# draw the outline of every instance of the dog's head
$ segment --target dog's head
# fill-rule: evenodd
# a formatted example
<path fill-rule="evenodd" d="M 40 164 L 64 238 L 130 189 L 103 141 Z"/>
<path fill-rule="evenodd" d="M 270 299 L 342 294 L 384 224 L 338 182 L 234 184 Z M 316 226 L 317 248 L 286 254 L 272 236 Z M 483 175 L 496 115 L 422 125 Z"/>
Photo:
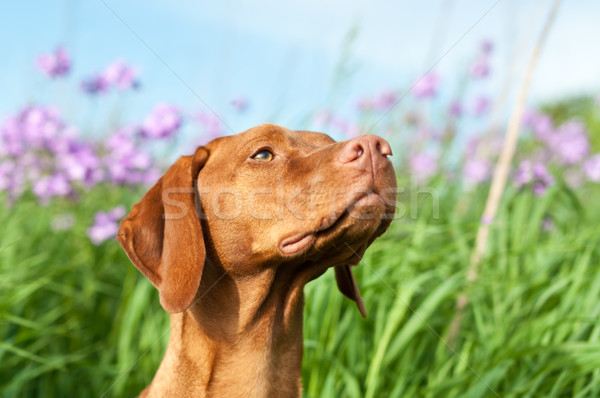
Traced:
<path fill-rule="evenodd" d="M 396 196 L 396 180 L 390 159 L 391 149 L 387 142 L 379 137 L 368 135 L 338 143 L 325 134 L 302 131 L 292 131 L 276 125 L 265 124 L 235 135 L 218 138 L 197 149 L 193 155 L 181 157 L 133 208 L 131 212 L 121 223 L 118 238 L 132 262 L 159 289 L 161 302 L 166 311 L 173 313 L 183 311 L 191 305 L 198 290 L 205 261 L 216 261 L 233 279 L 248 278 L 267 267 L 302 267 L 316 264 L 314 278 L 328 267 L 335 267 L 338 286 L 345 295 L 355 300 L 364 316 L 364 308 L 349 266 L 358 263 L 367 247 L 388 228 L 394 213 Z"/>

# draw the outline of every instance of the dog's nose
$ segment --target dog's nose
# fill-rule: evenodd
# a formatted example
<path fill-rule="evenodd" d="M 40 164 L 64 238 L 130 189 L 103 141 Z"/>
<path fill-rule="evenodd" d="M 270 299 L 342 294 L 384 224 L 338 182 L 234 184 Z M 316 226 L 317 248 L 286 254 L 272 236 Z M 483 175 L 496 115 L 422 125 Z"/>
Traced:
<path fill-rule="evenodd" d="M 343 146 L 338 156 L 339 161 L 344 164 L 354 162 L 369 162 L 372 157 L 373 163 L 386 162 L 388 156 L 392 155 L 391 147 L 387 141 L 380 137 L 373 135 L 363 135 L 350 140 Z"/>

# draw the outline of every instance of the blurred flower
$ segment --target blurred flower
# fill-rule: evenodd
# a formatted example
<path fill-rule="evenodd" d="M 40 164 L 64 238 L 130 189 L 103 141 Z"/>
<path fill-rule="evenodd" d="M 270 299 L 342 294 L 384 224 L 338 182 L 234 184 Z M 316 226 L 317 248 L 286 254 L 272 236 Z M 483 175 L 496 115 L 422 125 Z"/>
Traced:
<path fill-rule="evenodd" d="M 474 184 L 478 184 L 483 182 L 489 179 L 490 175 L 491 167 L 489 162 L 485 160 L 477 159 L 473 158 L 468 160 L 464 163 L 463 174 L 467 182 Z"/>
<path fill-rule="evenodd" d="M 424 182 L 437 173 L 438 165 L 437 163 L 438 161 L 437 157 L 431 154 L 423 153 L 419 153 L 411 157 L 409 161 L 410 169 L 413 176 L 417 181 Z"/>
<path fill-rule="evenodd" d="M 57 215 L 51 220 L 50 229 L 54 232 L 62 231 L 66 231 L 70 229 L 74 226 L 75 222 L 75 216 L 71 213 L 64 213 Z"/>
<path fill-rule="evenodd" d="M 491 54 L 492 51 L 494 46 L 492 41 L 488 39 L 484 40 L 483 40 L 480 45 L 480 49 L 482 53 L 487 55 Z"/>
<path fill-rule="evenodd" d="M 376 110 L 384 112 L 387 111 L 395 105 L 398 101 L 397 94 L 393 91 L 389 90 L 382 93 L 376 98 L 372 105 Z"/>
<path fill-rule="evenodd" d="M 155 138 L 153 139 L 167 138 L 171 136 L 178 130 L 182 123 L 182 119 L 178 109 L 171 105 L 165 104 L 159 104 L 154 109 L 151 114 L 146 117 L 143 123 L 141 130 L 142 137 L 147 138 Z"/>
<path fill-rule="evenodd" d="M 490 75 L 490 71 L 489 60 L 487 56 L 479 56 L 471 66 L 470 71 L 470 75 L 475 78 L 484 78 Z"/>
<path fill-rule="evenodd" d="M 439 76 L 435 72 L 430 72 L 423 76 L 416 82 L 412 88 L 412 93 L 416 98 L 421 99 L 426 98 L 433 97 L 437 94 L 440 82 Z"/>
<path fill-rule="evenodd" d="M 475 99 L 475 100 L 472 106 L 472 109 L 475 116 L 481 116 L 485 113 L 486 113 L 489 108 L 490 104 L 490 100 L 485 96 L 480 96 Z"/>
<path fill-rule="evenodd" d="M 129 126 L 118 130 L 109 138 L 106 149 L 107 153 L 104 159 L 109 181 L 116 185 L 129 184 L 149 184 L 155 181 L 157 178 L 158 171 L 152 168 L 152 163 L 151 156 L 142 149 L 139 146 L 135 139 L 137 128 Z"/>
<path fill-rule="evenodd" d="M 455 100 L 453 101 L 452 101 L 448 109 L 449 114 L 453 116 L 458 117 L 462 116 L 463 112 L 463 107 L 460 101 L 456 100 Z"/>
<path fill-rule="evenodd" d="M 47 77 L 52 78 L 65 76 L 69 73 L 71 65 L 70 57 L 67 51 L 62 47 L 58 47 L 53 53 L 45 54 L 40 55 L 37 60 L 37 66 Z"/>
<path fill-rule="evenodd" d="M 583 167 L 583 171 L 588 180 L 600 183 L 600 153 L 594 155 L 585 161 Z"/>
<path fill-rule="evenodd" d="M 541 224 L 542 230 L 548 232 L 554 230 L 555 227 L 553 219 L 549 217 L 544 217 Z"/>
<path fill-rule="evenodd" d="M 72 188 L 67 179 L 63 174 L 57 173 L 52 175 L 41 177 L 33 182 L 32 192 L 38 197 L 42 203 L 46 204 L 49 198 L 56 196 L 66 196 L 72 192 Z"/>
<path fill-rule="evenodd" d="M 361 111 L 370 111 L 374 109 L 374 107 L 373 100 L 369 98 L 363 98 L 359 100 L 358 100 L 356 104 L 357 109 Z"/>
<path fill-rule="evenodd" d="M 121 91 L 129 89 L 136 89 L 139 87 L 140 83 L 138 79 L 138 69 L 127 65 L 122 59 L 117 59 L 108 65 L 103 72 L 93 75 L 84 79 L 81 84 L 81 89 L 88 94 L 102 94 L 107 92 L 114 87 Z"/>
<path fill-rule="evenodd" d="M 527 127 L 531 128 L 535 134 L 537 138 L 541 140 L 542 142 L 546 142 L 554 131 L 554 126 L 552 120 L 548 115 L 534 111 L 528 111 L 524 117 L 523 124 Z"/>
<path fill-rule="evenodd" d="M 14 116 L 9 116 L 0 128 L 0 157 L 2 166 L 0 170 L 0 189 L 8 192 L 10 197 L 17 197 L 28 186 L 42 203 L 47 203 L 49 198 L 57 196 L 70 196 L 73 192 L 73 183 L 80 182 L 90 187 L 101 179 L 98 175 L 100 163 L 92 146 L 77 138 L 78 130 L 63 123 L 56 108 L 29 106 Z"/>
<path fill-rule="evenodd" d="M 122 59 L 117 59 L 107 66 L 102 75 L 104 79 L 109 85 L 113 85 L 120 90 L 124 90 L 132 88 L 134 89 L 139 87 L 139 81 L 137 80 L 138 74 L 137 68 L 127 66 Z"/>
<path fill-rule="evenodd" d="M 231 100 L 231 104 L 236 111 L 241 112 L 246 111 L 249 105 L 248 101 L 245 97 L 241 96 L 236 96 Z"/>
<path fill-rule="evenodd" d="M 521 162 L 515 174 L 514 181 L 518 188 L 528 184 L 533 183 L 533 190 L 536 195 L 540 196 L 544 194 L 549 186 L 554 184 L 554 178 L 548 171 L 544 164 L 537 162 L 534 163 L 528 160 L 526 160 Z"/>
<path fill-rule="evenodd" d="M 108 212 L 99 212 L 95 214 L 94 223 L 87 231 L 89 237 L 95 245 L 99 245 L 107 240 L 115 237 L 118 230 L 118 222 L 125 214 L 125 209 L 123 206 L 119 206 L 112 209 Z"/>
<path fill-rule="evenodd" d="M 559 162 L 566 164 L 575 164 L 579 163 L 588 155 L 590 147 L 586 130 L 584 124 L 574 121 L 568 121 L 560 126 L 556 132 L 548 137 L 547 142 L 550 149 L 559 156 Z"/>
<path fill-rule="evenodd" d="M 94 76 L 89 77 L 83 80 L 81 84 L 81 88 L 85 93 L 90 94 L 96 94 L 109 92 L 108 91 L 110 87 L 109 83 L 103 75 L 99 74 Z"/>

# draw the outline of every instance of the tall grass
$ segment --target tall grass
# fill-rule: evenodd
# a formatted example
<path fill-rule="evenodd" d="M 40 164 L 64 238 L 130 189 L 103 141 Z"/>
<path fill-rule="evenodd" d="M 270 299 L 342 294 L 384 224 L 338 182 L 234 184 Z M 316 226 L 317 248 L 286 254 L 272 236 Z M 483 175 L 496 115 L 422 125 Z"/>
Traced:
<path fill-rule="evenodd" d="M 420 195 L 417 217 L 396 219 L 388 233 L 372 246 L 355 272 L 370 316 L 364 321 L 353 304 L 338 292 L 331 272 L 306 286 L 303 376 L 304 394 L 309 397 L 454 397 L 600 396 L 600 271 L 600 208 L 594 201 L 600 192 L 588 188 L 575 192 L 557 183 L 541 199 L 528 191 L 508 191 L 491 232 L 489 251 L 482 264 L 480 279 L 468 288 L 471 299 L 456 346 L 451 349 L 446 341 L 456 298 L 463 290 L 466 272 L 487 189 L 484 184 L 467 194 L 441 179 L 433 183 L 440 202 L 439 217 L 434 217 L 431 199 Z M 2 397 L 127 396 L 137 394 L 150 381 L 162 357 L 168 338 L 168 317 L 161 308 L 155 290 L 130 263 L 116 242 L 110 241 L 96 248 L 84 233 L 95 211 L 120 203 L 131 204 L 142 194 L 122 189 L 97 187 L 75 204 L 56 201 L 44 208 L 30 197 L 0 211 L 0 391 Z M 73 213 L 78 221 L 70 231 L 48 232 L 53 217 L 66 211 Z M 543 228 L 549 216 L 554 221 L 550 231 Z M 411 200 L 404 202 L 410 215 Z"/>

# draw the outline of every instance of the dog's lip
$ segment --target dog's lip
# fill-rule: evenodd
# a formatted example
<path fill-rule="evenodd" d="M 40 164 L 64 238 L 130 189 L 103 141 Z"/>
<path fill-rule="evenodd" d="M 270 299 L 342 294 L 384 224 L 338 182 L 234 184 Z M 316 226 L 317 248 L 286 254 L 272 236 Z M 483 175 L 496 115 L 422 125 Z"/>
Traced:
<path fill-rule="evenodd" d="M 316 233 L 304 233 L 302 234 L 297 234 L 285 239 L 281 242 L 280 247 L 281 252 L 288 255 L 292 254 L 296 254 L 302 252 L 306 249 L 311 246 L 316 238 Z"/>
<path fill-rule="evenodd" d="M 343 210 L 323 219 L 318 228 L 314 231 L 296 234 L 281 241 L 279 248 L 282 253 L 286 255 L 292 255 L 299 254 L 306 251 L 309 247 L 313 245 L 316 239 L 318 234 L 330 229 L 347 214 L 357 207 L 362 207 L 375 205 L 380 199 L 379 193 L 369 192 L 359 196 L 350 202 Z"/>

